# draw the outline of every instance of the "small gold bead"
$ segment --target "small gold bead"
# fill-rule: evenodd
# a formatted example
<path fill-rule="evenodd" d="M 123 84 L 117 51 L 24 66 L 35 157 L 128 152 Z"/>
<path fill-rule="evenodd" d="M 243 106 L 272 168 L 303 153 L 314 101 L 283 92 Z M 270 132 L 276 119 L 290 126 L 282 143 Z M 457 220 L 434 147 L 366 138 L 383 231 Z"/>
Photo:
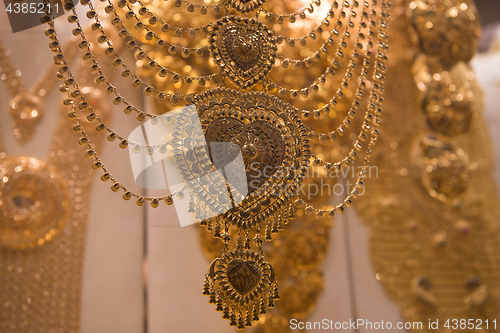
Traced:
<path fill-rule="evenodd" d="M 78 108 L 83 111 L 84 110 L 86 110 L 89 106 L 87 102 L 85 101 L 83 101 L 78 104 Z"/>
<path fill-rule="evenodd" d="M 130 200 L 132 196 L 132 193 L 130 191 L 126 191 L 122 196 L 123 199 L 126 200 Z"/>
<path fill-rule="evenodd" d="M 168 73 L 166 69 L 165 68 L 161 68 L 158 72 L 158 75 L 161 77 L 165 77 L 167 74 Z"/>
<path fill-rule="evenodd" d="M 142 121 L 144 120 L 146 116 L 144 112 L 139 112 L 141 113 L 138 113 L 136 117 L 138 119 L 136 120 Z"/>
<path fill-rule="evenodd" d="M 172 197 L 173 196 L 169 195 L 164 199 L 166 200 L 164 200 L 167 205 L 172 205 L 173 201 Z"/>
<path fill-rule="evenodd" d="M 148 96 L 152 94 L 150 93 L 153 93 L 154 89 L 152 88 L 154 87 L 148 86 L 144 89 L 144 94 Z"/>
<path fill-rule="evenodd" d="M 107 139 L 112 142 L 113 141 L 117 138 L 117 134 L 113 132 L 112 132 L 108 134 Z"/>
<path fill-rule="evenodd" d="M 89 122 L 91 122 L 95 120 L 96 118 L 96 114 L 92 112 L 90 113 L 88 113 L 86 117 Z"/>
<path fill-rule="evenodd" d="M 150 207 L 157 208 L 159 205 L 159 200 L 157 198 L 153 198 L 155 199 L 152 199 L 150 205 L 152 206 Z"/>
<path fill-rule="evenodd" d="M 87 137 L 80 137 L 78 141 L 78 142 L 80 145 L 84 145 L 88 143 L 89 141 Z"/>
<path fill-rule="evenodd" d="M 160 102 L 164 100 L 165 98 L 165 93 L 161 92 L 156 95 L 156 100 Z"/>
<path fill-rule="evenodd" d="M 124 139 L 119 143 L 119 147 L 123 149 L 126 149 L 128 146 L 128 141 L 125 139 Z"/>
<path fill-rule="evenodd" d="M 99 123 L 101 124 L 96 125 L 95 130 L 96 128 L 96 131 L 100 133 L 104 131 L 105 129 L 105 125 L 103 123 Z"/>
<path fill-rule="evenodd" d="M 102 167 L 102 163 L 98 161 L 96 161 L 92 164 L 92 168 L 95 170 L 97 170 Z"/>
<path fill-rule="evenodd" d="M 302 207 L 305 203 L 303 199 L 296 199 L 294 203 L 296 207 Z"/>

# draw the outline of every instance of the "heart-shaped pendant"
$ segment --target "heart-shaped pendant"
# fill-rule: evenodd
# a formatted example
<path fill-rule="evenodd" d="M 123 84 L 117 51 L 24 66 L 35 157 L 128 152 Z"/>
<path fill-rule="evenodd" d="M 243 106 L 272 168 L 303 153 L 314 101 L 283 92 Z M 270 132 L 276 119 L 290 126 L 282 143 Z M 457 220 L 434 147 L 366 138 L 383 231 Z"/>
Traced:
<path fill-rule="evenodd" d="M 210 51 L 221 73 L 227 75 L 231 81 L 242 88 L 249 88 L 266 76 L 271 69 L 274 63 L 277 49 L 275 40 L 270 30 L 263 24 L 259 21 L 253 18 L 249 19 L 235 16 L 227 16 L 216 22 L 211 33 L 210 40 Z"/>
<path fill-rule="evenodd" d="M 179 169 L 194 196 L 196 214 L 200 216 L 209 209 L 213 214 L 207 218 L 219 215 L 224 219 L 240 227 L 247 229 L 264 221 L 285 205 L 289 207 L 289 202 L 295 194 L 307 172 L 310 154 L 307 132 L 298 116 L 296 108 L 269 94 L 260 92 L 242 93 L 227 89 L 216 89 L 194 96 L 196 110 L 193 114 L 185 113 L 177 117 L 173 135 L 174 156 Z M 239 166 L 236 162 L 240 161 L 243 165 Z"/>
<path fill-rule="evenodd" d="M 233 259 L 227 266 L 227 275 L 228 281 L 235 290 L 242 296 L 252 291 L 256 287 L 260 280 L 260 273 L 255 267 L 256 263 L 252 260 Z"/>
<path fill-rule="evenodd" d="M 264 260 L 263 256 L 251 250 L 238 250 L 227 252 L 220 258 L 213 261 L 209 273 L 210 278 L 218 283 L 228 301 L 239 303 L 245 303 L 251 300 L 261 297 L 266 286 L 275 281 L 274 271 L 271 265 Z"/>
<path fill-rule="evenodd" d="M 251 326 L 253 321 L 258 321 L 261 314 L 265 314 L 268 308 L 274 308 L 274 300 L 279 299 L 279 294 L 274 269 L 269 263 L 265 261 L 262 254 L 249 250 L 236 249 L 235 251 L 227 251 L 221 257 L 214 260 L 206 277 L 203 289 L 203 294 L 210 297 L 210 303 L 216 304 L 216 311 L 222 311 L 224 319 L 230 319 L 230 326 L 237 326 L 238 329 L 242 329 L 246 326 Z"/>

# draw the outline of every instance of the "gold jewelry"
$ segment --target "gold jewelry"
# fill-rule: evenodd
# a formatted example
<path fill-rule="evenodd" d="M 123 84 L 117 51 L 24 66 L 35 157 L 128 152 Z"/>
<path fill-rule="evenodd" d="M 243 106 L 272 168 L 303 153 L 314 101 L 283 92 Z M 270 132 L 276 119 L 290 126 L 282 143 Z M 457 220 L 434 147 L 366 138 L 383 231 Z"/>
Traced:
<path fill-rule="evenodd" d="M 35 131 L 36 126 L 44 114 L 44 110 L 43 103 L 48 91 L 50 91 L 57 81 L 54 76 L 57 67 L 52 64 L 39 78 L 35 84 L 27 91 L 21 77 L 21 71 L 16 70 L 10 58 L 10 51 L 5 48 L 0 37 L 0 79 L 5 82 L 10 93 L 13 97 L 9 104 L 9 108 L 10 114 L 13 119 L 12 127 L 14 136 L 18 142 L 22 145 L 26 144 L 31 138 Z M 75 43 L 70 42 L 65 49 L 69 49 L 66 56 L 70 62 L 76 53 L 74 47 Z"/>
<path fill-rule="evenodd" d="M 358 212 L 370 226 L 370 253 L 377 280 L 381 281 L 389 295 L 400 304 L 406 322 L 424 322 L 423 331 L 435 331 L 425 324 L 439 319 L 439 331 L 447 331 L 446 323 L 453 327 L 453 320 L 474 320 L 476 329 L 486 329 L 485 320 L 494 320 L 499 312 L 500 281 L 499 202 L 498 193 L 491 173 L 493 165 L 491 140 L 486 130 L 487 125 L 480 111 L 479 90 L 470 67 L 464 62 L 470 59 L 477 40 L 477 14 L 471 1 L 428 0 L 400 1 L 395 9 L 401 12 L 409 11 L 409 16 L 402 15 L 395 21 L 391 38 L 398 41 L 391 51 L 394 62 L 387 74 L 389 82 L 397 82 L 388 88 L 387 96 L 398 96 L 386 100 L 385 112 L 390 121 L 384 124 L 385 135 L 374 153 L 374 162 L 379 168 L 379 177 L 368 179 L 366 186 L 372 190 L 357 201 Z M 463 324 L 452 329 L 464 329 Z M 410 45 L 414 31 L 414 45 Z"/>
<path fill-rule="evenodd" d="M 83 259 L 84 255 L 89 196 L 93 179 L 92 174 L 91 161 L 82 157 L 82 148 L 74 147 L 70 142 L 74 134 L 71 130 L 71 122 L 66 117 L 67 107 L 63 106 L 47 158 L 42 160 L 26 156 L 8 156 L 0 143 L 0 290 L 2 309 L 0 313 L 0 332 L 32 332 L 40 329 L 78 333 L 80 322 L 80 301 Z M 98 93 L 92 93 L 92 87 L 86 86 L 81 89 L 103 119 L 110 119 L 109 108 Z M 81 125 L 88 129 L 91 125 L 86 122 Z"/>
<path fill-rule="evenodd" d="M 86 156 L 94 158 L 94 169 L 103 169 L 102 181 L 112 181 L 111 189 L 116 192 L 122 190 L 125 201 L 134 197 L 139 207 L 149 201 L 152 207 L 158 207 L 162 200 L 169 205 L 173 203 L 173 194 L 157 197 L 146 197 L 131 191 L 114 178 L 98 156 L 80 117 L 81 110 L 86 112 L 88 121 L 97 121 L 97 132 L 107 131 L 110 142 L 118 139 L 120 148 L 130 147 L 133 154 L 144 148 L 149 155 L 173 150 L 176 163 L 190 192 L 189 211 L 218 238 L 225 244 L 220 256 L 213 261 L 206 276 L 203 292 L 230 323 L 240 329 L 249 326 L 270 308 L 279 296 L 274 267 L 264 259 L 263 244 L 284 228 L 295 213 L 296 207 L 304 207 L 304 214 L 333 217 L 336 211 L 342 213 L 358 194 L 367 173 L 361 171 L 353 189 L 349 190 L 343 202 L 333 207 L 316 208 L 301 198 L 298 190 L 306 174 L 311 158 L 314 166 L 324 166 L 326 170 L 351 167 L 365 146 L 363 167 L 369 166 L 372 149 L 378 137 L 385 78 L 389 5 L 387 1 L 344 1 L 340 7 L 335 0 L 331 8 L 340 8 L 336 23 L 319 49 L 324 55 L 339 35 L 338 48 L 333 57 L 324 59 L 317 53 L 300 61 L 291 61 L 281 55 L 284 47 L 294 47 L 298 41 L 302 47 L 311 40 L 323 38 L 323 28 L 330 25 L 326 19 L 303 36 L 287 38 L 260 19 L 258 9 L 253 18 L 242 16 L 248 12 L 251 16 L 253 7 L 260 8 L 263 2 L 253 2 L 246 7 L 237 2 L 223 2 L 224 16 L 216 21 L 193 28 L 184 28 L 166 23 L 141 2 L 121 0 L 115 2 L 122 10 L 118 11 L 110 0 L 104 10 L 111 16 L 110 22 L 117 27 L 128 48 L 136 51 L 136 58 L 146 67 L 180 88 L 196 81 L 201 91 L 172 92 L 156 87 L 156 81 L 148 83 L 132 71 L 119 55 L 107 34 L 91 1 L 81 0 L 82 4 L 88 6 L 87 17 L 93 20 L 92 29 L 98 33 L 97 41 L 104 45 L 104 53 L 113 58 L 113 65 L 123 68 L 122 77 L 131 77 L 133 87 L 143 87 L 145 95 L 155 95 L 157 102 L 194 104 L 202 127 L 200 131 L 195 130 L 195 121 L 187 111 L 176 116 L 172 140 L 151 145 L 129 141 L 108 127 L 86 100 L 63 56 L 51 15 L 41 19 L 50 26 L 46 31 L 56 60 L 61 61 L 58 75 L 68 96 L 64 103 L 72 108 L 68 116 L 76 122 L 72 129 L 82 133 L 78 143 L 87 146 Z M 79 45 L 85 52 L 84 59 L 90 60 L 90 70 L 96 74 L 95 81 L 103 85 L 115 104 L 125 103 L 125 113 L 136 112 L 139 122 L 150 116 L 153 124 L 167 118 L 145 113 L 129 103 L 104 74 L 89 44 L 88 36 L 83 30 L 74 6 L 70 3 L 65 8 L 71 11 L 67 21 L 76 25 L 73 33 L 81 38 Z M 237 183 L 229 185 L 213 159 L 215 155 L 231 160 L 238 151 L 201 148 L 197 153 L 187 149 L 204 138 L 211 142 L 231 143 L 241 151 L 247 175 L 242 184 L 250 191 L 243 193 Z M 338 163 L 324 160 L 326 153 L 319 148 L 317 154 L 311 154 L 309 141 L 318 139 L 320 147 L 328 137 L 333 141 L 346 133 L 361 104 L 366 110 L 358 134 L 354 133 L 354 145 Z M 316 78 L 302 89 L 284 88 L 273 76 L 275 59 L 281 60 L 283 69 L 292 63 L 295 69 L 314 67 L 313 60 L 327 60 L 326 69 L 316 69 L 308 75 Z M 189 58 L 193 52 L 201 59 L 207 46 L 215 72 L 196 75 L 182 74 L 171 68 L 173 63 L 163 61 L 162 50 L 174 57 L 180 49 L 182 58 Z M 318 94 L 325 82 L 343 69 L 347 70 L 333 98 L 322 109 L 301 111 L 282 97 L 310 99 Z M 307 120 L 309 113 L 329 112 L 331 108 L 339 110 L 338 101 L 347 94 L 351 95 L 349 112 L 335 131 L 313 130 L 314 121 L 304 125 L 300 116 Z M 193 48 L 184 40 L 177 46 L 159 37 L 160 33 L 168 34 L 172 29 L 174 38 L 186 32 L 195 40 L 199 32 L 207 38 Z M 212 170 L 209 185 L 199 179 L 200 173 Z M 232 88 L 231 83 L 242 89 L 254 87 L 263 91 L 243 92 Z M 356 41 L 349 40 L 357 23 L 359 27 Z M 122 20 L 121 15 L 133 22 L 134 31 Z M 346 48 L 352 50 L 351 58 L 343 60 Z M 158 53 L 148 51 L 154 39 Z M 266 12 L 266 21 L 280 18 Z M 231 226 L 235 229 L 236 244 L 232 243 Z M 187 12 L 194 12 L 195 6 L 187 2 Z M 180 201 L 186 195 L 180 190 L 175 195 Z M 219 15 L 221 7 L 213 5 L 213 13 Z M 262 172 L 270 169 L 273 174 L 262 177 Z M 144 15 L 150 16 L 147 23 L 138 18 Z M 184 2 L 176 1 L 172 5 L 180 8 Z M 357 85 L 352 83 L 354 75 L 358 77 Z M 75 104 L 74 98 L 81 98 L 82 102 Z M 228 15 L 234 9 L 238 16 Z M 213 211 L 221 214 L 212 218 Z M 279 47 L 286 40 L 287 46 Z M 330 10 L 328 16 L 336 16 Z M 337 31 L 344 26 L 344 32 Z M 133 37 L 145 33 L 139 38 Z"/>

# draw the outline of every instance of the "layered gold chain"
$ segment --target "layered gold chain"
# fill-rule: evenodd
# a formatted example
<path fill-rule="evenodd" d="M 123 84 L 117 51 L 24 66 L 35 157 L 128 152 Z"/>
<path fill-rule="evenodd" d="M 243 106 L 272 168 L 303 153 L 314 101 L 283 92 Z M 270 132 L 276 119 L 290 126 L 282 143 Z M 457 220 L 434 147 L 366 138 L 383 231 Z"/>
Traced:
<path fill-rule="evenodd" d="M 384 92 L 390 4 L 385 0 L 331 2 L 317 18 L 318 24 L 305 19 L 322 3 L 318 1 L 288 15 L 289 24 L 303 25 L 305 33 L 294 36 L 286 35 L 292 30 L 284 21 L 284 16 L 263 9 L 264 1 L 241 2 L 228 0 L 209 6 L 176 1 L 160 7 L 145 1 L 108 0 L 101 15 L 90 0 L 81 0 L 95 36 L 84 31 L 73 3 L 67 3 L 68 21 L 74 25 L 73 34 L 80 38 L 79 45 L 97 84 L 112 97 L 115 105 L 124 105 L 125 114 L 135 113 L 138 122 L 150 118 L 151 125 L 174 124 L 172 138 L 164 142 L 143 144 L 131 141 L 116 132 L 95 112 L 64 59 L 52 17 L 48 15 L 41 20 L 50 26 L 46 31 L 63 84 L 60 90 L 67 94 L 64 104 L 72 108 L 68 115 L 74 121 L 73 130 L 81 133 L 78 143 L 87 147 L 85 155 L 94 160 L 93 169 L 103 169 L 102 180 L 112 182 L 111 191 L 120 192 L 125 200 L 135 199 L 137 205 L 142 206 L 148 202 L 154 209 L 164 202 L 169 206 L 176 200 L 188 200 L 188 212 L 223 243 L 220 256 L 213 261 L 205 278 L 203 292 L 230 323 L 240 329 L 250 326 L 271 308 L 279 297 L 276 269 L 265 259 L 264 244 L 285 228 L 298 212 L 317 217 L 333 217 L 336 212 L 343 213 L 363 188 L 367 172 L 361 171 L 352 187 L 343 194 L 340 204 L 315 207 L 307 195 L 301 195 L 300 190 L 311 164 L 326 173 L 352 168 L 362 154 L 361 169 L 369 166 L 373 147 L 378 139 Z M 146 196 L 134 192 L 115 178 L 99 156 L 82 119 L 95 123 L 96 132 L 107 132 L 108 141 L 116 141 L 132 155 L 144 152 L 159 159 L 170 150 L 186 185 L 178 191 L 159 197 Z M 132 105 L 105 73 L 105 67 L 99 62 L 91 45 L 92 38 L 102 45 L 100 49 L 133 87 L 140 88 L 146 96 L 152 96 L 165 115 L 157 116 Z M 239 146 L 246 177 L 229 184 L 222 169 L 236 158 L 238 150 Z M 129 50 L 133 50 L 142 73 L 135 73 L 120 54 L 114 43 L 121 40 Z M 329 153 L 325 140 L 333 142 L 344 135 L 349 136 L 336 154 Z M 281 74 L 296 70 L 306 74 L 297 81 L 283 82 Z M 193 18 L 198 27 L 183 27 L 184 5 L 187 13 L 199 12 Z M 318 120 L 337 118 L 336 112 L 345 112 L 345 116 L 334 129 Z M 194 105 L 195 114 L 189 106 L 170 116 L 163 110 L 170 110 L 172 105 Z M 232 144 L 231 149 L 221 150 L 211 143 Z M 209 9 L 213 12 L 214 19 L 203 20 Z M 211 145 L 192 146 L 203 140 Z M 169 7 L 182 9 L 169 12 L 163 10 Z M 307 103 L 312 101 L 319 106 L 311 108 Z M 339 161 L 329 161 L 333 154 Z M 359 119 L 359 126 L 350 126 Z"/>

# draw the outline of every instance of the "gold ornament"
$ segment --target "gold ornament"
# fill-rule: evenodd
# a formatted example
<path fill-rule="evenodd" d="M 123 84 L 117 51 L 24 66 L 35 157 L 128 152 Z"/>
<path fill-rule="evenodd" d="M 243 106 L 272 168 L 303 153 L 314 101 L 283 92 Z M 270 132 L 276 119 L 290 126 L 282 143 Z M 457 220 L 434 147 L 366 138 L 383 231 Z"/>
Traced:
<path fill-rule="evenodd" d="M 56 169 L 35 158 L 22 156 L 18 157 L 8 157 L 0 161 L 0 193 L 1 197 L 0 210 L 1 215 L 0 224 L 0 246 L 11 248 L 23 248 L 43 245 L 46 241 L 50 241 L 59 234 L 67 222 L 69 211 L 68 195 L 66 185 L 61 179 Z"/>
<path fill-rule="evenodd" d="M 190 193 L 188 212 L 193 213 L 210 232 L 224 244 L 220 255 L 212 264 L 204 289 L 223 316 L 240 329 L 253 324 L 266 308 L 273 307 L 278 295 L 277 284 L 273 267 L 264 260 L 263 242 L 273 239 L 296 214 L 296 208 L 303 207 L 304 214 L 332 218 L 336 211 L 342 213 L 358 194 L 366 174 L 361 172 L 354 186 L 345 193 L 345 199 L 337 206 L 315 207 L 297 192 L 307 173 L 309 164 L 329 170 L 339 170 L 353 166 L 364 147 L 363 167 L 369 166 L 372 149 L 378 138 L 385 80 L 389 4 L 386 0 L 332 2 L 321 22 L 301 37 L 287 37 L 267 23 L 275 19 L 279 27 L 285 16 L 258 9 L 253 17 L 228 15 L 231 6 L 242 12 L 252 9 L 227 2 L 221 7 L 217 5 L 197 5 L 181 0 L 176 0 L 171 6 L 206 15 L 210 8 L 217 19 L 190 29 L 168 20 L 170 15 L 140 0 L 133 2 L 121 1 L 107 1 L 104 11 L 129 49 L 134 50 L 139 66 L 151 73 L 153 78 L 150 83 L 134 72 L 121 57 L 103 26 L 92 2 L 85 2 L 98 42 L 104 45 L 103 52 L 111 57 L 114 66 L 122 68 L 122 77 L 131 78 L 131 84 L 142 89 L 146 96 L 153 96 L 159 105 L 194 105 L 196 113 L 189 113 L 187 107 L 172 119 L 175 125 L 172 140 L 155 144 L 131 142 L 108 126 L 91 108 L 67 63 L 60 64 L 61 78 L 67 82 L 67 104 L 74 108 L 69 115 L 77 123 L 73 126 L 82 134 L 79 143 L 88 147 L 96 169 L 102 169 L 102 181 L 112 181 L 111 188 L 114 192 L 123 191 L 123 199 L 130 200 L 133 196 L 139 207 L 148 203 L 155 209 L 162 201 L 168 205 Z M 96 122 L 96 131 L 108 131 L 108 141 L 118 141 L 120 148 L 132 147 L 132 152 L 163 153 L 172 145 L 176 164 L 187 185 L 182 190 L 160 197 L 148 197 L 135 193 L 116 180 L 98 156 L 86 129 L 82 125 L 82 115 L 77 109 L 86 110 L 88 119 Z M 77 25 L 73 31 L 81 40 L 79 45 L 103 89 L 112 96 L 115 105 L 123 104 L 125 114 L 134 113 L 140 122 L 150 117 L 155 124 L 160 118 L 131 104 L 108 79 L 89 45 L 89 35 L 82 29 L 77 12 L 70 3 L 68 22 Z M 351 132 L 355 139 L 351 147 L 334 162 L 324 160 L 332 155 L 319 148 L 317 154 L 310 152 L 309 140 L 319 140 L 318 146 L 347 133 L 360 108 L 365 110 L 361 114 L 362 126 Z M 333 110 L 340 111 L 340 102 L 347 94 L 349 98 L 347 115 L 337 127 L 324 129 L 319 122 L 302 123 L 312 114 L 318 117 Z M 288 88 L 289 84 L 272 75 L 289 67 L 311 71 L 306 80 L 299 80 L 300 87 Z M 247 175 L 234 183 L 220 169 L 240 153 Z M 42 20 L 50 25 L 46 32 L 51 40 L 50 46 L 58 58 L 62 55 L 52 17 L 48 14 Z M 286 47 L 304 46 L 318 44 L 318 50 L 301 52 L 298 60 L 286 57 Z M 320 97 L 312 106 L 301 101 L 289 102 L 283 99 L 300 97 L 304 99 Z M 290 24 L 306 17 L 305 10 L 289 15 Z M 341 77 L 333 90 L 326 83 L 338 73 Z M 310 294 L 312 299 L 321 288 L 316 286 Z M 261 2 L 249 2 L 249 6 L 260 6 Z M 206 140 L 209 146 L 196 148 Z M 201 181 L 210 172 L 210 181 Z M 195 129 L 198 118 L 202 129 Z M 201 66 L 199 70 L 192 70 L 194 64 Z M 72 101 L 81 97 L 81 105 Z M 326 88 L 326 92 L 320 96 L 320 89 Z M 251 87 L 262 91 L 246 91 Z M 213 211 L 220 214 L 211 219 Z M 306 11 L 314 12 L 312 5 Z"/>
<path fill-rule="evenodd" d="M 480 35 L 480 26 L 478 14 L 473 1 L 469 0 L 450 0 L 446 2 L 439 0 L 417 0 L 409 2 L 409 13 L 411 26 L 414 31 L 416 36 L 414 37 L 424 54 L 437 57 L 444 65 L 453 65 L 460 61 L 469 62 L 476 51 L 478 39 Z"/>
<path fill-rule="evenodd" d="M 28 90 L 25 86 L 22 80 L 22 73 L 15 68 L 10 57 L 10 51 L 6 49 L 0 38 L 0 79 L 6 82 L 9 92 L 13 97 L 9 104 L 10 115 L 13 120 L 12 126 L 14 136 L 19 143 L 23 145 L 30 141 L 31 137 L 35 133 L 37 125 L 45 113 L 43 103 L 48 91 L 50 91 L 57 81 L 55 80 L 54 73 L 56 70 L 56 66 L 52 65 L 42 74 L 34 85 Z M 69 50 L 66 55 L 68 62 L 72 60 L 76 53 L 75 51 L 76 43 L 70 41 L 65 48 Z"/>
<path fill-rule="evenodd" d="M 0 291 L 3 307 L 0 328 L 1 332 L 29 332 L 43 328 L 75 333 L 79 331 L 82 270 L 89 196 L 93 178 L 90 160 L 83 156 L 85 151 L 73 146 L 70 138 L 75 135 L 71 129 L 71 123 L 66 117 L 67 107 L 63 107 L 61 117 L 56 128 L 47 160 L 42 161 L 31 157 L 21 156 L 8 156 L 0 151 L 0 164 L 2 168 L 2 177 L 0 177 L 0 253 Z M 51 315 L 47 317 L 47 309 L 51 309 Z"/>
<path fill-rule="evenodd" d="M 82 275 L 88 207 L 93 176 L 91 152 L 73 145 L 71 141 L 78 138 L 73 132 L 79 128 L 72 127 L 72 122 L 68 117 L 69 105 L 64 101 L 46 160 L 41 160 L 27 156 L 7 156 L 0 138 L 0 291 L 2 307 L 0 325 L 0 332 L 30 332 L 42 329 L 75 333 L 79 332 L 80 324 L 80 306 Z M 88 82 L 88 74 L 80 78 L 87 83 L 82 88 L 89 104 L 94 108 L 95 114 L 108 121 L 111 119 L 110 107 L 106 103 L 105 96 Z M 81 129 L 92 130 L 92 117 L 88 120 L 82 121 Z M 85 105 L 79 99 L 74 98 L 82 109 Z M 55 64 L 70 60 L 62 57 Z M 75 50 L 70 50 L 68 56 L 76 54 Z M 100 141 L 96 136 L 96 142 L 99 146 Z M 50 69 L 46 73 L 54 74 Z M 75 42 L 70 41 L 68 47 Z"/>
<path fill-rule="evenodd" d="M 238 11 L 242 13 L 245 13 L 250 12 L 259 8 L 264 2 L 265 4 L 265 0 L 225 0 L 224 2 Z"/>
<path fill-rule="evenodd" d="M 274 272 L 272 266 L 267 262 L 265 262 L 262 255 L 250 250 L 237 249 L 234 251 L 228 251 L 220 258 L 214 260 L 211 265 L 210 270 L 205 281 L 203 294 L 210 297 L 210 303 L 216 304 L 217 311 L 223 311 L 223 319 L 230 319 L 230 326 L 237 326 L 238 329 L 243 329 L 247 326 L 251 326 L 252 321 L 259 320 L 259 314 L 265 314 L 267 307 L 274 308 L 274 300 L 279 298 Z"/>
<path fill-rule="evenodd" d="M 220 173 L 212 178 L 213 184 L 205 185 L 199 177 L 203 170 L 210 170 L 212 163 L 217 171 L 234 159 L 241 151 L 247 172 L 246 179 L 232 181 L 231 185 L 237 189 L 247 188 L 248 195 L 244 196 L 236 192 L 231 193 L 236 208 L 221 214 L 221 218 L 244 229 L 254 227 L 280 212 L 280 208 L 290 206 L 292 198 L 307 171 L 310 154 L 307 135 L 295 109 L 273 96 L 263 93 L 254 93 L 243 94 L 229 90 L 211 90 L 196 97 L 194 101 L 197 109 L 202 129 L 201 133 L 192 133 L 193 125 L 190 120 L 181 116 L 177 118 L 173 136 L 174 156 L 179 156 L 175 161 L 183 174 L 185 180 L 196 195 L 195 204 L 197 208 L 209 207 L 223 213 L 230 199 L 224 192 L 227 185 L 224 176 Z M 195 141 L 204 137 L 208 143 L 219 142 L 227 142 L 235 145 L 220 151 L 212 148 L 203 152 L 196 152 L 197 158 L 189 156 L 190 145 L 184 144 L 186 140 Z M 203 216 L 203 212 L 196 210 L 195 214 L 201 216 L 199 220 L 207 220 Z M 211 155 L 216 162 L 210 162 Z M 284 224 L 289 219 L 284 216 Z"/>
<path fill-rule="evenodd" d="M 366 179 L 366 187 L 372 189 L 356 202 L 357 211 L 370 226 L 370 252 L 376 279 L 382 283 L 390 297 L 399 303 L 405 322 L 423 322 L 423 328 L 413 330 L 423 332 L 447 332 L 446 322 L 454 330 L 475 331 L 469 327 L 460 326 L 460 320 L 471 320 L 486 331 L 486 320 L 493 321 L 499 312 L 500 298 L 500 258 L 498 193 L 491 172 L 493 167 L 491 139 L 485 129 L 487 125 L 480 111 L 480 92 L 468 65 L 459 61 L 468 60 L 472 54 L 467 51 L 475 45 L 477 22 L 468 20 L 476 16 L 474 7 L 467 1 L 400 1 L 395 9 L 401 12 L 416 10 L 425 4 L 428 11 L 419 23 L 424 30 L 426 19 L 431 18 L 435 32 L 428 26 L 431 36 L 421 35 L 415 39 L 417 50 L 410 43 L 410 27 L 421 15 L 410 16 L 402 15 L 393 22 L 392 38 L 398 42 L 391 51 L 393 62 L 387 74 L 388 78 L 387 96 L 398 96 L 386 99 L 385 113 L 389 121 L 382 125 L 385 133 L 375 151 L 373 163 L 379 167 L 379 178 Z M 437 54 L 426 48 L 426 43 L 440 43 L 442 38 L 444 46 Z M 455 22 L 445 14 L 459 10 Z M 439 320 L 438 330 L 425 325 Z M 454 328 L 453 319 L 459 320 L 458 326 Z M 490 325 L 487 331 L 498 330 Z M 421 100 L 423 104 L 407 102 Z"/>
<path fill-rule="evenodd" d="M 433 136 L 427 136 L 420 141 L 420 158 L 423 163 L 423 167 L 422 182 L 430 196 L 444 202 L 453 201 L 468 189 L 472 180 L 472 171 L 471 164 L 467 155 L 463 150 L 455 147 L 453 145 Z"/>
<path fill-rule="evenodd" d="M 242 88 L 249 88 L 263 79 L 271 69 L 275 61 L 276 47 L 273 35 L 264 24 L 254 19 L 249 19 L 233 16 L 228 16 L 218 21 L 214 26 L 210 38 L 210 50 L 211 54 L 222 73 L 228 76 L 230 80 Z"/>

